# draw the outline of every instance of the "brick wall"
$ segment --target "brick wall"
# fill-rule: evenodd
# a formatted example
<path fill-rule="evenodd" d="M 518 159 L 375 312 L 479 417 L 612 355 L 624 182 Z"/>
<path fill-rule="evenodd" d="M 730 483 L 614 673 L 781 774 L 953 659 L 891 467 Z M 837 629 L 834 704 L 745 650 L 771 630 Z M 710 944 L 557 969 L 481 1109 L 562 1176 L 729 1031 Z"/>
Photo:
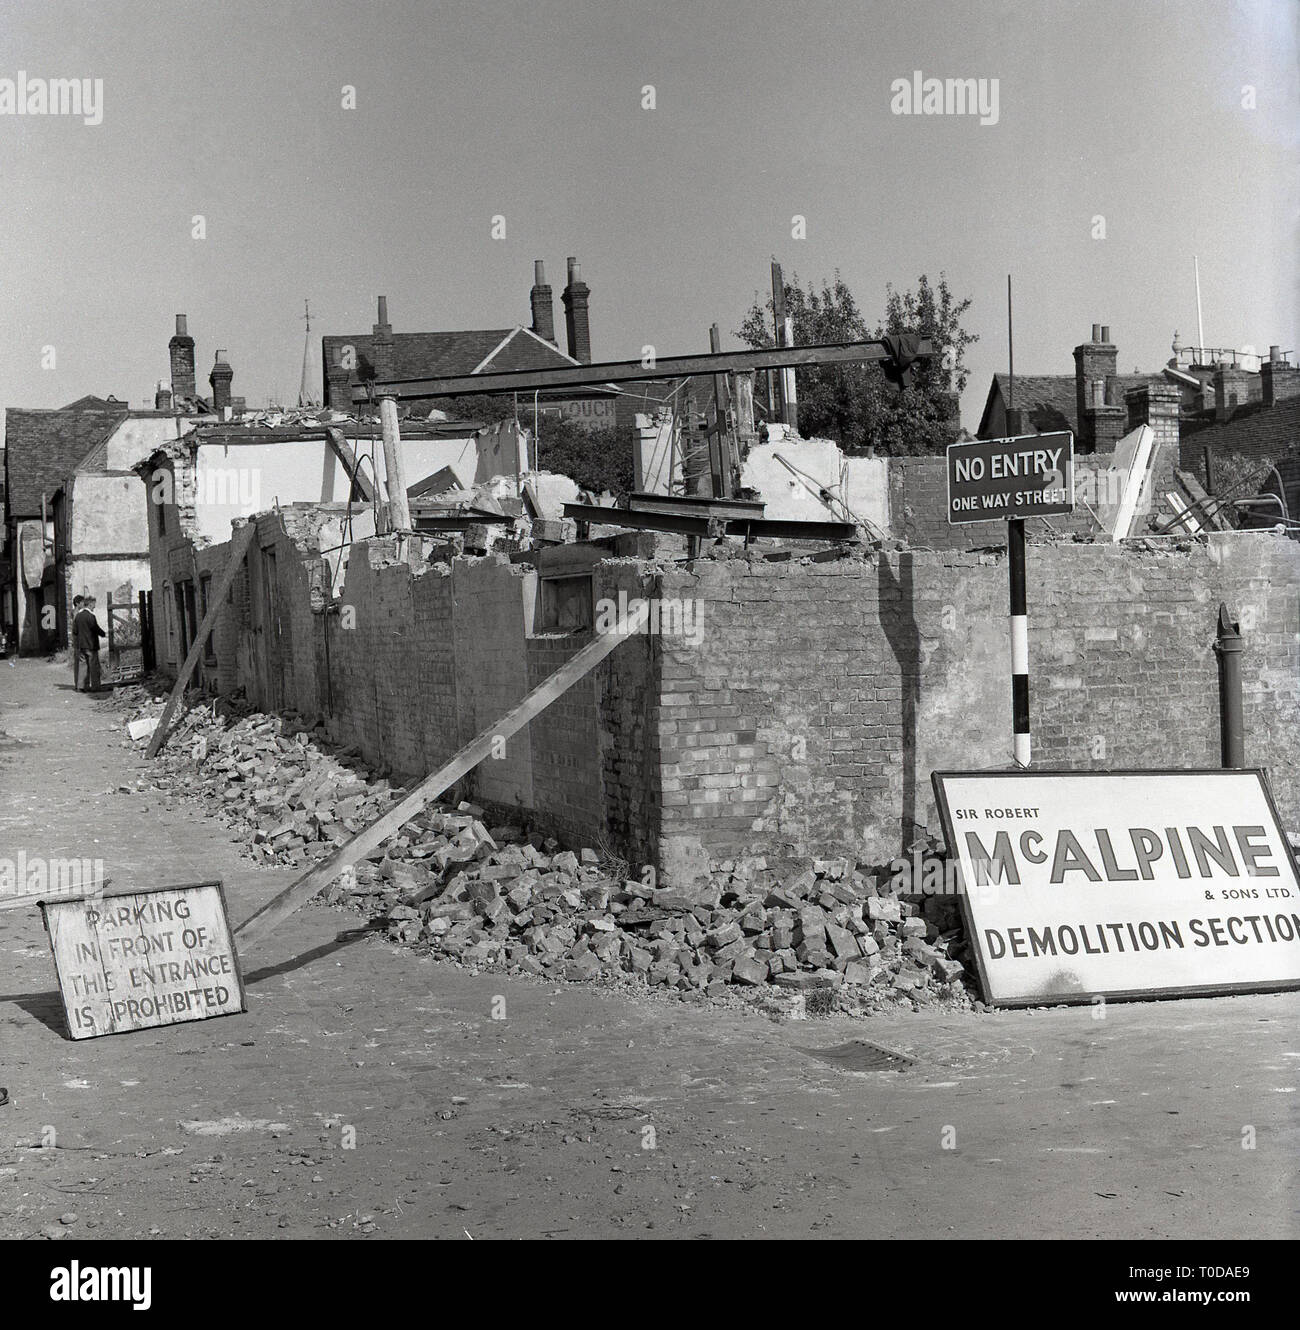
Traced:
<path fill-rule="evenodd" d="M 634 866 L 656 863 L 665 882 L 689 879 L 712 861 L 761 855 L 773 871 L 816 854 L 852 853 L 887 860 L 935 822 L 929 776 L 934 769 L 995 768 L 1009 764 L 1010 702 L 1006 564 L 1003 552 L 917 549 L 801 558 L 759 549 L 691 564 L 604 557 L 600 549 L 565 547 L 544 553 L 567 576 L 590 567 L 596 601 L 645 595 L 698 606 L 698 635 L 640 636 L 626 642 L 466 781 L 462 792 L 576 845 L 609 844 Z M 1300 544 L 1265 532 L 1233 532 L 1203 538 L 1104 544 L 1032 541 L 1027 555 L 1034 765 L 1070 769 L 1217 765 L 1217 669 L 1212 645 L 1219 601 L 1225 601 L 1245 634 L 1247 761 L 1267 767 L 1287 826 L 1300 829 L 1300 780 L 1292 755 L 1300 723 Z M 258 518 L 257 551 L 275 549 L 287 704 L 327 718 L 337 739 L 404 780 L 426 774 L 590 641 L 592 632 L 532 632 L 538 575 L 498 557 L 411 566 L 387 539 L 353 545 L 338 614 L 312 613 L 313 583 L 323 568 L 310 528 L 283 512 Z M 220 687 L 238 679 L 258 701 L 258 675 L 259 553 L 223 613 L 218 640 Z M 225 546 L 199 552 L 200 568 L 219 569 Z"/>
<path fill-rule="evenodd" d="M 952 525 L 947 522 L 947 486 L 946 457 L 890 457 L 889 462 L 889 505 L 891 534 L 915 547 L 938 550 L 971 550 L 1006 545 L 1005 525 L 999 521 Z M 1095 537 L 1101 528 L 1084 502 L 1077 502 L 1073 513 L 1030 522 L 1031 533 L 1048 531 L 1047 521 L 1058 534 Z M 1110 455 L 1075 456 L 1076 496 L 1105 492 L 1099 481 L 1090 485 L 1088 475 L 1101 477 L 1110 463 Z"/>
<path fill-rule="evenodd" d="M 816 853 L 860 852 L 886 859 L 910 842 L 920 825 L 936 828 L 929 779 L 932 769 L 997 767 L 1009 763 L 1010 704 L 1006 566 L 1002 554 L 897 551 L 828 563 L 719 562 L 664 575 L 665 594 L 696 595 L 704 601 L 706 634 L 700 647 L 663 639 L 659 730 L 663 773 L 661 853 L 677 864 L 754 853 L 777 865 Z M 1218 602 L 1225 599 L 1248 632 L 1246 719 L 1248 760 L 1269 767 L 1280 807 L 1292 827 L 1300 827 L 1300 788 L 1291 751 L 1300 723 L 1300 548 L 1281 537 L 1233 533 L 1146 549 L 1123 545 L 1031 544 L 1028 564 L 1032 707 L 1036 765 L 1082 768 L 1218 765 L 1217 672 L 1212 645 Z"/>

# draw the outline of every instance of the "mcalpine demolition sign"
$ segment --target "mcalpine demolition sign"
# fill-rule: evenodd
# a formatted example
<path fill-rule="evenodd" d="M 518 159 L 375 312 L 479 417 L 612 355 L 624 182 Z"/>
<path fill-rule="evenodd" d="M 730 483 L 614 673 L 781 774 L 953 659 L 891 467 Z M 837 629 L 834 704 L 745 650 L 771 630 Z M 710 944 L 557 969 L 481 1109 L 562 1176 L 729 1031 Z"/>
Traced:
<path fill-rule="evenodd" d="M 1180 994 L 1189 995 L 1300 987 L 1300 880 L 1261 770 L 1198 771 L 1087 773 L 935 773 L 933 778 L 950 855 L 959 862 L 965 916 L 987 1000 L 1005 1005 Z"/>

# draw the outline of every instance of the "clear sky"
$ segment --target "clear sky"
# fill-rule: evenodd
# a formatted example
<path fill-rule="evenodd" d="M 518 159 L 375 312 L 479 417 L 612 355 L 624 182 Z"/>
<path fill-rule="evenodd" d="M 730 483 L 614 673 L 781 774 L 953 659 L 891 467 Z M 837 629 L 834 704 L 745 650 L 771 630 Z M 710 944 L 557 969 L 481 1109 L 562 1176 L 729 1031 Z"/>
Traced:
<path fill-rule="evenodd" d="M 706 351 L 710 322 L 720 322 L 726 347 L 775 256 L 805 279 L 840 270 L 872 322 L 883 310 L 885 287 L 945 271 L 955 291 L 974 299 L 966 324 L 979 334 L 962 416 L 975 423 L 993 370 L 1005 367 L 1005 276 L 1015 276 L 1017 371 L 1066 374 L 1093 321 L 1110 324 L 1124 373 L 1164 363 L 1174 329 L 1196 340 L 1192 255 L 1199 254 L 1208 344 L 1297 349 L 1297 14 L 1296 0 L 1089 0 L 887 0 L 529 0 L 313 0 L 6 0 L 0 12 L 0 78 L 102 78 L 103 122 L 0 114 L 0 406 L 57 406 L 89 392 L 151 402 L 177 311 L 188 313 L 203 393 L 216 347 L 225 348 L 249 405 L 296 397 L 302 352 L 302 300 L 311 297 L 317 392 L 320 332 L 368 332 L 383 292 L 396 332 L 527 324 L 533 258 L 545 258 L 559 313 L 566 255 L 578 255 L 588 284 L 595 359 Z M 998 119 L 891 114 L 891 81 L 922 76 L 998 79 Z M 791 239 L 793 215 L 806 216 L 807 239 Z M 655 85 L 655 110 L 641 109 L 645 84 Z M 344 85 L 356 87 L 356 109 L 342 108 Z M 506 239 L 490 236 L 496 214 L 506 218 Z M 206 239 L 192 239 L 194 215 L 205 218 Z"/>

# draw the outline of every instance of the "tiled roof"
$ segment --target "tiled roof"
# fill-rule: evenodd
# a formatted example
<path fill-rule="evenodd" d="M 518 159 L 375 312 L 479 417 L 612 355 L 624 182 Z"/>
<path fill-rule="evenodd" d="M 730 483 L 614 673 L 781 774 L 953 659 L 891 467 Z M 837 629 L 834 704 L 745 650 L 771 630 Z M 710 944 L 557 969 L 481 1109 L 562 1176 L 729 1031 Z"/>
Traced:
<path fill-rule="evenodd" d="M 406 379 L 468 375 L 481 368 L 494 370 L 537 369 L 574 364 L 572 360 L 550 344 L 520 328 L 393 334 L 393 379 Z M 329 335 L 322 338 L 323 365 L 327 368 L 339 364 L 343 346 L 352 346 L 358 366 L 351 376 L 352 383 L 375 379 L 372 334 L 359 335 Z"/>
<path fill-rule="evenodd" d="M 1074 375 L 1031 376 L 1017 375 L 1014 380 L 1013 397 L 1015 407 L 1025 413 L 1025 424 L 1040 433 L 1068 430 L 1078 433 Z M 996 396 L 1006 401 L 1009 376 L 1003 372 L 994 374 L 978 432 L 982 436 Z"/>
<path fill-rule="evenodd" d="M 107 398 L 102 398 L 92 395 L 86 395 L 60 409 L 69 411 L 105 410 L 125 412 L 128 408 L 128 403 L 111 395 Z"/>
<path fill-rule="evenodd" d="M 1025 424 L 1039 434 L 1070 429 L 1077 437 L 1079 432 L 1077 415 L 1076 382 L 1074 375 L 1017 375 L 1014 380 L 1014 406 L 1025 413 Z M 1160 375 L 1136 374 L 1114 375 L 1108 382 L 1113 405 L 1123 406 L 1125 393 L 1133 388 L 1158 380 Z M 982 436 L 995 399 L 998 395 L 1005 402 L 1009 377 L 1007 373 L 994 373 L 978 432 Z"/>
<path fill-rule="evenodd" d="M 5 466 L 9 518 L 29 518 L 41 516 L 42 494 L 49 498 L 60 488 L 87 454 L 110 435 L 122 421 L 122 413 L 114 411 L 34 410 L 9 408 L 5 412 Z"/>
<path fill-rule="evenodd" d="M 1202 475 L 1203 448 L 1210 446 L 1216 454 L 1237 455 L 1261 459 L 1277 459 L 1300 447 L 1300 397 L 1283 400 L 1268 408 L 1251 403 L 1251 409 L 1240 407 L 1230 420 L 1192 431 L 1184 430 L 1181 441 L 1182 466 Z"/>

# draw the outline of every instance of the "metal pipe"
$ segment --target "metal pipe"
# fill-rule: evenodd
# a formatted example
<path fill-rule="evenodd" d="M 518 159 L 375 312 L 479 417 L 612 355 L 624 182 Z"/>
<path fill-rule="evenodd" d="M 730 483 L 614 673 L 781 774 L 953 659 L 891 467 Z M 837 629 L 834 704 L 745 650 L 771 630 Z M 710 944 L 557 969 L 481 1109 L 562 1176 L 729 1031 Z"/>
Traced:
<path fill-rule="evenodd" d="M 1245 767 L 1243 709 L 1241 675 L 1241 657 L 1244 647 L 1239 624 L 1230 620 L 1226 605 L 1221 603 L 1219 612 L 1215 650 L 1218 657 L 1219 673 L 1221 741 L 1221 767 L 1237 769 Z"/>

